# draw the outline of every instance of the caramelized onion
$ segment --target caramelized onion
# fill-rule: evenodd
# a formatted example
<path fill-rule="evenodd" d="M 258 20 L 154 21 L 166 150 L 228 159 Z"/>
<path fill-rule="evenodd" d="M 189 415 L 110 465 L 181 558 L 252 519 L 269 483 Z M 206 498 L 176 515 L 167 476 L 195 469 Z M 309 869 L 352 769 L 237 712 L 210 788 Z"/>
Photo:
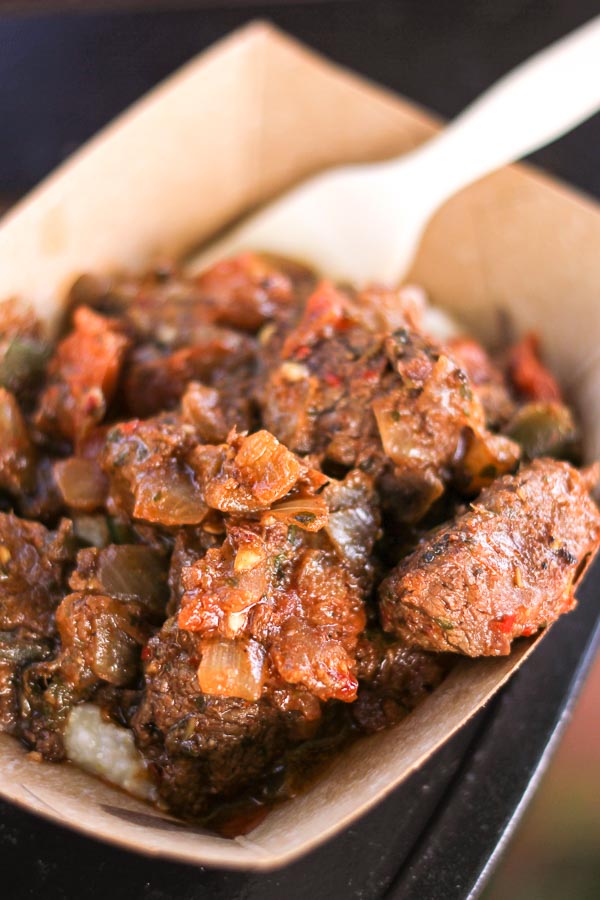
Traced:
<path fill-rule="evenodd" d="M 119 627 L 121 623 L 115 615 L 107 614 L 99 614 L 94 619 L 95 634 L 92 642 L 93 649 L 90 664 L 95 676 L 111 684 L 122 686 L 126 685 L 134 679 L 139 667 L 139 646 L 134 637 L 128 634 L 123 628 Z"/>
<path fill-rule="evenodd" d="M 251 701 L 258 700 L 261 695 L 264 678 L 264 647 L 255 641 L 215 640 L 202 641 L 201 650 L 202 656 L 198 671 L 198 681 L 200 688 L 204 693 L 218 696 L 235 697 Z"/>
<path fill-rule="evenodd" d="M 97 463 L 92 460 L 76 457 L 71 458 L 57 462 L 54 466 L 54 474 L 56 482 L 66 505 L 75 509 L 85 512 L 91 512 L 104 504 L 107 495 L 108 485 L 106 477 Z"/>
<path fill-rule="evenodd" d="M 163 612 L 168 593 L 165 574 L 160 557 L 152 548 L 142 545 L 112 545 L 98 553 L 98 575 L 104 590 L 109 594 L 121 599 L 136 598 L 152 611 L 158 613 Z"/>
<path fill-rule="evenodd" d="M 325 528 L 330 539 L 339 557 L 360 573 L 367 564 L 379 531 L 379 520 L 378 507 L 374 501 L 375 496 L 372 479 L 359 470 L 354 470 L 347 475 L 343 482 L 332 482 L 324 489 L 323 496 L 329 508 L 329 516 Z"/>
<path fill-rule="evenodd" d="M 191 474 L 173 465 L 146 473 L 137 488 L 133 517 L 166 526 L 189 525 L 199 524 L 204 518 L 207 512 L 207 508 L 202 499 L 202 495 Z"/>
<path fill-rule="evenodd" d="M 424 452 L 415 435 L 413 417 L 409 410 L 404 411 L 397 408 L 393 398 L 383 396 L 373 401 L 372 406 L 385 454 L 396 464 L 405 466 L 409 460 L 417 463 L 428 461 L 422 458 Z"/>
<path fill-rule="evenodd" d="M 104 515 L 96 515 L 80 514 L 73 516 L 73 526 L 75 536 L 82 542 L 96 548 L 102 548 L 110 543 L 111 536 L 107 520 Z"/>
<path fill-rule="evenodd" d="M 282 502 L 272 507 L 268 514 L 274 516 L 290 525 L 295 525 L 307 531 L 316 532 L 326 525 L 328 518 L 327 506 L 321 495 L 303 498 L 301 497 Z"/>

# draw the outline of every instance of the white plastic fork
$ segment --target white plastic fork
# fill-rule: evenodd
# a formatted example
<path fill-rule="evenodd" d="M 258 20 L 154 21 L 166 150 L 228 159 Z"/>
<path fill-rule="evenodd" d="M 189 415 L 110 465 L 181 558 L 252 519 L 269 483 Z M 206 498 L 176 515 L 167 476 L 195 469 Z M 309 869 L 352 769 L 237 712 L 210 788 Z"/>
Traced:
<path fill-rule="evenodd" d="M 549 143 L 587 119 L 600 108 L 600 16 L 520 65 L 488 90 L 447 127 L 417 150 L 383 163 L 346 166 L 324 172 L 294 188 L 209 247 L 191 262 L 190 269 L 195 272 L 221 257 L 244 250 L 272 252 L 304 261 L 331 277 L 360 284 L 373 281 L 392 285 L 400 281 L 413 259 L 427 222 L 438 208 L 461 188 Z"/>

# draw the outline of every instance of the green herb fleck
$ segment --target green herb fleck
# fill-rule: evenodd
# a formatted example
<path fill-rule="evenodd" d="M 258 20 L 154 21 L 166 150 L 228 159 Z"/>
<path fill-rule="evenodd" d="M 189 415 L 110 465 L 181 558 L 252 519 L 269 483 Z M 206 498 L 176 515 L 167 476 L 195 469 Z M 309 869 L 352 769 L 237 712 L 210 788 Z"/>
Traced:
<path fill-rule="evenodd" d="M 308 512 L 303 513 L 299 513 L 293 517 L 295 520 L 304 525 L 309 524 L 315 521 L 316 517 L 315 513 Z"/>

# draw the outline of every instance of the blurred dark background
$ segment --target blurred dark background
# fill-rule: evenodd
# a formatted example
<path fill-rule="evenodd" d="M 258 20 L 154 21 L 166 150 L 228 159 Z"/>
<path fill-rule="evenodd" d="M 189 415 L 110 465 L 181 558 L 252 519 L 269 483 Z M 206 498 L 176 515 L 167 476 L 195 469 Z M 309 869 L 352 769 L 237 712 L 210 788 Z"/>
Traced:
<path fill-rule="evenodd" d="M 600 12 L 599 0 L 322 0 L 318 2 L 211 2 L 207 0 L 63 0 L 0 0 L 0 203 L 9 203 L 25 192 L 96 131 L 174 69 L 220 37 L 253 18 L 267 18 L 331 58 L 403 94 L 443 116 L 452 117 L 489 84 L 520 61 Z M 208 873 L 138 860 L 70 835 L 0 803 L 0 861 L 4 873 L 0 895 L 7 898 L 142 897 L 148 900 L 281 897 L 321 899 L 419 896 L 419 900 L 468 896 L 486 858 L 506 827 L 577 684 L 596 613 L 582 608 L 562 623 L 504 693 L 470 728 L 479 743 L 460 736 L 376 811 L 337 841 L 296 867 L 291 894 L 285 878 L 253 879 L 209 877 Z M 557 756 L 486 892 L 486 900 L 596 900 L 600 893 L 600 669 L 597 665 Z M 427 892 L 409 893 L 410 878 L 403 878 L 398 847 L 411 848 L 412 840 L 388 837 L 403 827 L 410 804 L 423 804 L 427 792 L 438 791 L 443 807 L 458 807 L 456 822 L 465 814 L 459 802 L 480 766 L 490 780 L 472 793 L 477 803 L 495 807 L 487 825 L 472 820 L 472 834 L 442 834 L 440 853 L 447 871 L 452 871 L 451 851 L 463 845 L 472 868 L 454 883 L 432 871 Z M 554 174 L 600 198 L 600 123 L 598 117 L 534 156 L 533 160 Z M 414 846 L 413 860 L 423 859 L 440 834 L 433 825 Z M 515 739 L 511 726 L 519 713 L 529 740 Z M 349 860 L 347 847 L 369 850 L 368 860 Z M 506 750 L 516 744 L 513 775 L 507 769 Z M 98 880 L 87 877 L 81 866 L 98 866 Z M 520 696 L 526 701 L 522 714 L 515 704 Z M 494 769 L 494 740 L 500 761 Z M 80 876 L 81 891 L 73 893 Z"/>

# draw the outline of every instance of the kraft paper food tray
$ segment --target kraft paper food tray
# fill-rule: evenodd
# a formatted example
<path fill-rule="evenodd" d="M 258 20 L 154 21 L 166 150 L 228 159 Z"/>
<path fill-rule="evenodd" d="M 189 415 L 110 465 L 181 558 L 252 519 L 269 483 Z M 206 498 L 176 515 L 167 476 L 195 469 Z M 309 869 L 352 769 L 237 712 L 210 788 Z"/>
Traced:
<path fill-rule="evenodd" d="M 80 272 L 143 267 L 159 254 L 181 256 L 236 217 L 306 175 L 334 163 L 382 158 L 403 152 L 427 138 L 435 127 L 430 118 L 412 105 L 328 63 L 267 24 L 257 23 L 245 28 L 191 62 L 95 138 L 4 219 L 0 229 L 0 297 L 18 296 L 32 303 L 51 322 L 73 278 Z M 517 331 L 533 328 L 540 334 L 545 353 L 583 419 L 588 458 L 600 455 L 600 424 L 596 413 L 600 387 L 600 214 L 595 204 L 552 180 L 519 168 L 510 168 L 461 193 L 438 214 L 428 230 L 411 277 L 484 339 L 493 341 L 500 309 L 508 312 Z M 396 728 L 357 742 L 302 796 L 276 809 L 248 835 L 231 841 L 181 823 L 70 766 L 32 762 L 15 739 L 0 735 L 0 794 L 34 812 L 94 836 L 138 851 L 188 862 L 265 870 L 288 862 L 341 829 L 390 791 L 466 721 L 508 677 L 536 642 L 520 642 L 511 658 L 466 661 L 414 712 Z"/>

